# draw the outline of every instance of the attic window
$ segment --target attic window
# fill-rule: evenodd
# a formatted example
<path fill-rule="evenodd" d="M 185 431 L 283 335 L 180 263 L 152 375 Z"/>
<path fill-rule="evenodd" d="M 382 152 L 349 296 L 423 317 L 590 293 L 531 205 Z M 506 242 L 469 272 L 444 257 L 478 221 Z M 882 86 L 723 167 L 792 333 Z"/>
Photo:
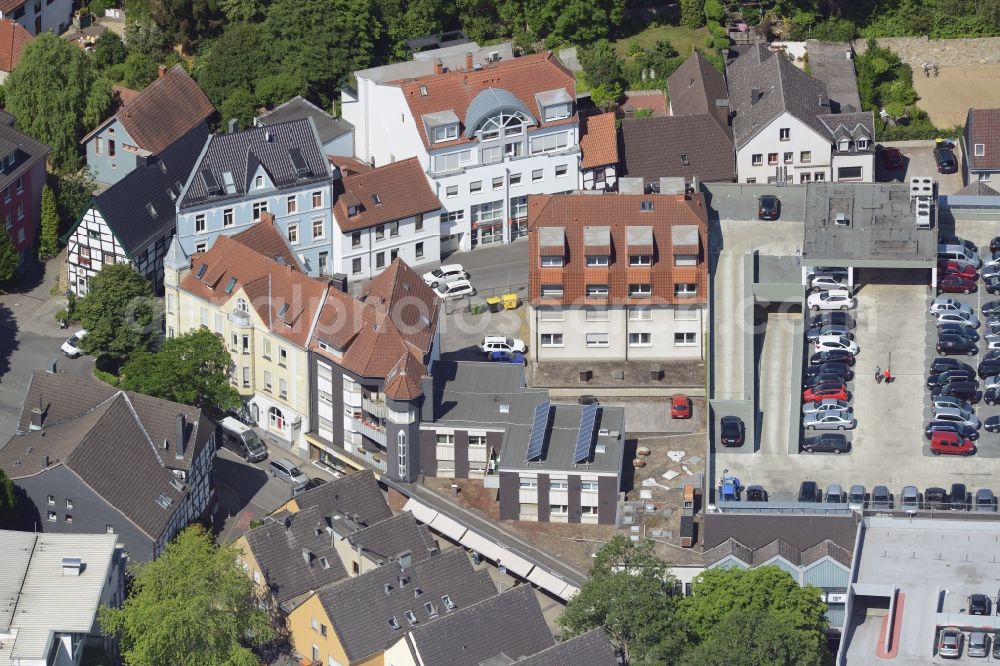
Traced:
<path fill-rule="evenodd" d="M 681 154 L 680 158 L 681 158 L 682 167 L 683 166 L 689 166 L 689 158 L 688 154 Z"/>
<path fill-rule="evenodd" d="M 165 174 L 167 170 L 166 164 L 161 159 L 158 163 L 159 168 L 161 172 Z"/>
<path fill-rule="evenodd" d="M 147 211 L 150 215 L 150 216 L 154 218 L 157 217 L 157 212 L 153 205 L 151 203 L 147 203 L 146 206 Z"/>
<path fill-rule="evenodd" d="M 226 194 L 232 194 L 236 193 L 235 181 L 231 172 L 227 171 L 223 173 L 223 180 Z"/>
<path fill-rule="evenodd" d="M 569 103 L 562 103 L 545 107 L 544 112 L 544 121 L 547 122 L 567 118 L 571 115 L 571 111 L 572 105 Z"/>
<path fill-rule="evenodd" d="M 208 194 L 220 194 L 222 191 L 213 173 L 210 170 L 206 169 L 200 172 Z"/>
<path fill-rule="evenodd" d="M 155 500 L 158 505 L 165 509 L 169 509 L 173 504 L 173 500 L 165 494 L 161 493 Z"/>
<path fill-rule="evenodd" d="M 176 201 L 177 197 L 177 195 L 172 187 L 168 187 L 167 191 L 169 198 L 170 196 L 171 201 Z"/>
<path fill-rule="evenodd" d="M 650 200 L 644 200 L 640 202 L 640 210 L 644 212 L 653 211 L 654 209 L 654 202 Z"/>
<path fill-rule="evenodd" d="M 447 610 L 452 610 L 456 608 L 456 604 L 452 600 L 449 595 L 443 595 L 441 598 L 442 602 Z"/>
<path fill-rule="evenodd" d="M 977 157 L 981 157 L 985 156 L 985 144 L 979 143 L 974 144 L 974 155 Z"/>
<path fill-rule="evenodd" d="M 196 274 L 196 279 L 202 279 L 204 276 L 208 268 L 207 263 L 202 263 L 199 268 Z"/>
<path fill-rule="evenodd" d="M 262 189 L 264 186 L 264 179 L 262 175 L 258 175 L 255 179 L 255 189 Z"/>
<path fill-rule="evenodd" d="M 289 156 L 295 169 L 297 178 L 306 178 L 312 175 L 311 170 L 303 157 L 299 148 L 294 147 L 289 150 Z"/>
<path fill-rule="evenodd" d="M 422 596 L 423 592 L 422 588 L 418 587 L 417 586 L 414 590 L 414 597 L 416 598 L 420 598 L 418 597 Z"/>
<path fill-rule="evenodd" d="M 289 304 L 285 303 L 281 307 L 278 312 L 277 315 L 279 318 L 283 318 L 286 313 L 288 312 L 289 308 Z"/>
<path fill-rule="evenodd" d="M 358 214 L 358 207 L 353 205 L 348 207 L 348 213 L 349 217 L 354 216 Z"/>
<path fill-rule="evenodd" d="M 411 626 L 415 626 L 418 622 L 417 618 L 415 614 L 412 610 L 407 610 L 404 614 L 408 622 Z"/>
<path fill-rule="evenodd" d="M 381 205 L 381 200 L 378 194 L 372 194 L 371 198 L 374 205 Z"/>
<path fill-rule="evenodd" d="M 225 288 L 225 294 L 231 294 L 236 284 L 237 280 L 235 277 L 231 277 L 228 282 Z"/>
<path fill-rule="evenodd" d="M 425 85 L 420 85 L 419 87 L 419 91 L 421 96 L 426 96 L 429 94 Z"/>
<path fill-rule="evenodd" d="M 438 613 L 433 603 L 431 602 L 425 602 L 424 607 L 427 612 L 429 617 L 432 618 L 437 617 Z"/>
<path fill-rule="evenodd" d="M 330 565 L 327 557 L 321 557 L 319 561 L 321 565 L 322 569 L 327 570 L 330 568 Z"/>
<path fill-rule="evenodd" d="M 395 616 L 388 618 L 388 624 L 393 631 L 397 631 L 401 628 L 399 623 Z"/>

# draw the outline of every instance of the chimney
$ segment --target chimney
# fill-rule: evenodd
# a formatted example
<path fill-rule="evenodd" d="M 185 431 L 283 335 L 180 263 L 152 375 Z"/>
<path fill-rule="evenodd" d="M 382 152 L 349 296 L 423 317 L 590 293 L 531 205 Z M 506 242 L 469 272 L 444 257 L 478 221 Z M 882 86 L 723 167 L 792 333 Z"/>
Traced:
<path fill-rule="evenodd" d="M 304 548 L 302 550 L 302 556 L 304 561 L 307 566 L 311 566 L 313 554 L 311 550 Z"/>
<path fill-rule="evenodd" d="M 176 423 L 175 458 L 179 460 L 183 459 L 185 454 L 185 442 L 184 444 L 186 425 L 184 414 L 178 414 L 176 417 Z"/>
<path fill-rule="evenodd" d="M 470 70 L 474 68 L 474 62 L 473 53 L 471 52 L 466 52 L 465 57 L 465 69 Z"/>
<path fill-rule="evenodd" d="M 166 72 L 166 68 L 165 65 L 159 65 L 158 70 L 158 78 L 160 78 L 164 77 Z"/>
<path fill-rule="evenodd" d="M 273 214 L 269 212 L 262 212 L 260 216 L 260 221 L 269 223 L 274 225 L 275 218 Z"/>
<path fill-rule="evenodd" d="M 29 428 L 31 430 L 41 430 L 43 426 L 44 413 L 40 407 L 36 407 L 31 410 L 31 420 Z"/>
<path fill-rule="evenodd" d="M 759 88 L 753 87 L 751 90 L 751 104 L 756 104 L 759 100 L 761 96 L 761 92 Z"/>
<path fill-rule="evenodd" d="M 228 122 L 228 133 L 231 134 L 237 131 L 238 118 L 231 118 Z"/>
<path fill-rule="evenodd" d="M 434 59 L 434 74 L 437 75 L 443 74 L 444 70 L 443 61 L 440 59 Z"/>

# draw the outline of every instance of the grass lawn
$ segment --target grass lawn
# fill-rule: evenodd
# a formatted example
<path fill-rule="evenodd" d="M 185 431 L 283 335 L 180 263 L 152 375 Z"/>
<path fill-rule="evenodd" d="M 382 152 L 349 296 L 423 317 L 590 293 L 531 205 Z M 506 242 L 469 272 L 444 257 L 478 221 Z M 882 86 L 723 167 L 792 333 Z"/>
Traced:
<path fill-rule="evenodd" d="M 707 27 L 692 29 L 680 26 L 664 25 L 652 25 L 639 33 L 613 42 L 617 52 L 622 56 L 627 55 L 630 44 L 636 41 L 642 48 L 651 49 L 657 41 L 667 40 L 682 57 L 691 53 L 694 47 L 704 47 L 705 42 L 709 35 Z"/>

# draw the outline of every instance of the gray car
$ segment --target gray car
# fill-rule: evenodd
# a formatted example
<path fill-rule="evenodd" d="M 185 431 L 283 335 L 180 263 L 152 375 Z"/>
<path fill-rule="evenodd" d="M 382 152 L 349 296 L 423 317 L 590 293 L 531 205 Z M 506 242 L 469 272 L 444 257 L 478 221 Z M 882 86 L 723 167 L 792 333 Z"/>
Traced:
<path fill-rule="evenodd" d="M 989 654 L 990 640 L 989 636 L 985 631 L 970 631 L 967 647 L 967 655 L 970 657 L 985 657 Z"/>
<path fill-rule="evenodd" d="M 294 487 L 307 483 L 309 479 L 292 462 L 284 458 L 273 458 L 268 467 L 270 475 L 285 482 Z"/>
<path fill-rule="evenodd" d="M 852 429 L 856 426 L 857 422 L 851 413 L 846 410 L 829 410 L 825 411 L 805 414 L 803 418 L 803 427 L 808 430 L 843 430 Z"/>
<path fill-rule="evenodd" d="M 972 428 L 979 429 L 982 424 L 978 417 L 973 414 L 954 408 L 942 408 L 935 410 L 934 417 L 936 421 L 942 421 L 955 422 Z"/>
<path fill-rule="evenodd" d="M 820 412 L 837 411 L 842 411 L 851 412 L 852 408 L 849 403 L 843 400 L 831 399 L 826 399 L 816 402 L 805 403 L 802 408 L 803 414 L 808 414 Z"/>
<path fill-rule="evenodd" d="M 974 500 L 974 512 L 995 512 L 997 508 L 996 498 L 992 490 L 987 488 L 979 488 L 976 492 Z"/>
<path fill-rule="evenodd" d="M 920 510 L 920 495 L 916 486 L 906 486 L 902 489 L 900 502 L 902 510 Z"/>
<path fill-rule="evenodd" d="M 809 329 L 806 333 L 806 337 L 807 341 L 812 342 L 816 341 L 821 335 L 834 335 L 847 337 L 854 340 L 854 336 L 849 327 L 843 325 L 833 324 Z"/>
<path fill-rule="evenodd" d="M 845 501 L 845 497 L 843 489 L 840 484 L 829 484 L 826 490 L 825 501 L 827 503 L 842 503 Z"/>
<path fill-rule="evenodd" d="M 932 410 L 936 412 L 939 408 L 949 408 L 966 409 L 970 408 L 970 404 L 956 397 L 944 395 L 938 395 L 932 397 Z"/>
<path fill-rule="evenodd" d="M 866 490 L 863 485 L 855 484 L 850 487 L 847 499 L 848 505 L 851 510 L 864 511 L 866 500 Z"/>

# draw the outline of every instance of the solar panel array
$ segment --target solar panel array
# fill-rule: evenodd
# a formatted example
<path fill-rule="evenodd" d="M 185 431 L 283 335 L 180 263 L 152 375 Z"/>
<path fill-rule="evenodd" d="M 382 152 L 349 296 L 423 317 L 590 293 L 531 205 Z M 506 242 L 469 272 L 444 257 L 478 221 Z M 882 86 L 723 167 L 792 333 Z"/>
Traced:
<path fill-rule="evenodd" d="M 581 421 L 577 439 L 574 457 L 574 462 L 579 463 L 589 458 L 590 448 L 596 423 L 598 405 L 592 404 L 583 406 L 581 413 Z"/>
<path fill-rule="evenodd" d="M 541 403 L 535 408 L 529 442 L 526 454 L 525 461 L 530 461 L 540 458 L 544 445 L 544 439 L 547 426 L 550 404 L 548 400 Z"/>

